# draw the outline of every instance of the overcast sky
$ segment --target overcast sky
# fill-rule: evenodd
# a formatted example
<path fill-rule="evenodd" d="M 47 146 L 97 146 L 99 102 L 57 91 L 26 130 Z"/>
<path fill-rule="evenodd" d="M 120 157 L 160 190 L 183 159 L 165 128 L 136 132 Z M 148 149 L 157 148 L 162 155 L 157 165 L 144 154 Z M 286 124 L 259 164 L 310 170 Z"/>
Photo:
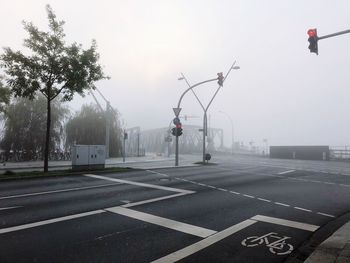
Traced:
<path fill-rule="evenodd" d="M 41 29 L 47 29 L 46 4 L 50 4 L 59 19 L 65 21 L 66 41 L 82 43 L 85 48 L 89 47 L 92 39 L 96 39 L 101 57 L 100 61 L 110 79 L 96 84 L 102 92 L 120 112 L 128 127 L 140 126 L 144 129 L 166 127 L 173 116 L 173 110 L 181 94 L 187 87 L 185 82 L 177 80 L 182 71 L 192 84 L 215 77 L 217 72 L 226 72 L 235 59 L 242 69 L 232 71 L 209 110 L 211 127 L 224 128 L 226 144 L 230 143 L 231 126 L 227 116 L 218 111 L 223 111 L 233 119 L 235 130 L 235 140 L 247 143 L 252 140 L 260 145 L 265 137 L 273 145 L 350 145 L 350 34 L 319 41 L 319 56 L 309 53 L 306 31 L 310 28 L 317 28 L 319 36 L 350 29 L 350 2 L 346 0 L 220 0 L 135 0 L 121 1 L 63 0 L 57 1 L 45 0 L 0 0 L 1 8 L 0 25 L 0 46 L 23 50 L 23 39 L 27 36 L 20 21 L 31 21 Z M 192 94 L 188 94 L 184 99 L 181 113 L 198 117 L 182 121 L 185 128 L 188 124 L 201 124 L 203 112 Z M 218 85 L 214 82 L 195 89 L 204 104 L 208 103 Z M 88 96 L 82 99 L 78 94 L 70 106 L 77 111 L 82 103 L 89 103 L 93 100 Z"/>

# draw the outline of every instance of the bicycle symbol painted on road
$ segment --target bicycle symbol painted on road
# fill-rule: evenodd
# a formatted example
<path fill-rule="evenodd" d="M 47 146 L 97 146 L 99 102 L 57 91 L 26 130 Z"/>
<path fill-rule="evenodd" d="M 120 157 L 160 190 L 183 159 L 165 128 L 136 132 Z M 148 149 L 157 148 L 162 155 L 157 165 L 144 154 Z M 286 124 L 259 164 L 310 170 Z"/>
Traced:
<path fill-rule="evenodd" d="M 242 245 L 248 247 L 253 247 L 258 246 L 264 244 L 268 247 L 270 252 L 277 255 L 285 255 L 291 253 L 293 249 L 292 245 L 288 243 L 286 243 L 286 240 L 292 238 L 290 237 L 285 236 L 281 237 L 277 235 L 279 234 L 277 233 L 272 232 L 265 235 L 258 237 L 259 236 L 254 236 L 248 237 L 241 242 Z"/>

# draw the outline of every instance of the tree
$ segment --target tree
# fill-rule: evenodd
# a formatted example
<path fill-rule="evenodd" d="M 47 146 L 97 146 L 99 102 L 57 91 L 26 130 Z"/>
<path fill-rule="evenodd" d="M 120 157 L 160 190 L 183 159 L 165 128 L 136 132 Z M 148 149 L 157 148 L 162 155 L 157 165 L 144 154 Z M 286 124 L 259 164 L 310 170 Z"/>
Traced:
<path fill-rule="evenodd" d="M 35 100 L 30 100 L 26 98 L 17 98 L 8 106 L 6 108 L 4 116 L 4 135 L 1 141 L 1 148 L 5 150 L 6 157 L 7 155 L 8 157 L 11 151 L 16 156 L 21 155 L 21 160 L 31 160 L 43 157 L 44 155 L 45 143 L 46 115 L 45 117 L 46 99 L 42 94 Z M 64 121 L 69 112 L 68 108 L 62 105 L 61 100 L 55 100 L 52 104 L 52 122 L 50 134 L 50 148 L 55 150 L 59 149 L 62 144 L 62 137 Z"/>
<path fill-rule="evenodd" d="M 48 172 L 48 159 L 50 143 L 51 119 L 51 102 L 60 94 L 62 94 L 62 100 L 67 101 L 72 100 L 75 93 L 83 95 L 85 90 L 94 89 L 94 82 L 106 78 L 101 67 L 98 63 L 99 55 L 96 51 L 96 41 L 93 40 L 90 48 L 84 51 L 81 44 L 74 43 L 68 46 L 64 41 L 65 35 L 63 31 L 64 21 L 58 21 L 54 13 L 49 5 L 46 6 L 48 16 L 49 26 L 49 32 L 41 31 L 31 23 L 23 22 L 25 30 L 29 33 L 29 37 L 24 40 L 24 46 L 30 49 L 32 54 L 27 56 L 20 51 L 14 52 L 10 47 L 4 48 L 4 53 L 0 57 L 1 65 L 7 75 L 7 82 L 15 96 L 26 97 L 33 100 L 38 91 L 42 93 L 47 101 L 46 111 L 47 113 L 45 147 L 44 172 Z"/>
<path fill-rule="evenodd" d="M 97 106 L 91 105 L 83 105 L 80 111 L 75 114 L 66 124 L 66 137 L 67 135 L 66 144 L 67 148 L 75 144 L 98 145 L 105 145 L 106 127 L 106 116 L 105 112 L 101 112 Z M 117 110 L 112 113 L 110 112 L 111 116 L 110 121 L 110 140 L 109 142 L 110 156 L 116 157 L 121 155 L 122 146 L 122 130 Z"/>
<path fill-rule="evenodd" d="M 3 84 L 3 80 L 2 82 L 3 76 L 0 76 L 0 113 L 4 112 L 5 106 L 10 102 L 11 94 L 11 90 Z"/>

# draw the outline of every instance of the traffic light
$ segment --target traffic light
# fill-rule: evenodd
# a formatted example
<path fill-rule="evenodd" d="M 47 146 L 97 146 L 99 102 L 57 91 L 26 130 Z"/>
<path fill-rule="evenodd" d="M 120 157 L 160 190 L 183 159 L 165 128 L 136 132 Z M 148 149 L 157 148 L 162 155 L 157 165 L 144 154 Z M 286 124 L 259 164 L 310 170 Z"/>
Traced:
<path fill-rule="evenodd" d="M 172 128 L 171 132 L 173 136 L 176 136 L 176 128 L 174 128 L 176 127 Z"/>
<path fill-rule="evenodd" d="M 183 133 L 182 124 L 180 123 L 176 125 L 176 128 L 177 136 L 181 136 Z"/>
<path fill-rule="evenodd" d="M 218 82 L 219 86 L 223 86 L 224 76 L 223 78 L 223 73 L 221 72 L 219 73 L 217 73 L 218 78 Z"/>
<path fill-rule="evenodd" d="M 307 33 L 309 36 L 308 40 L 310 44 L 309 43 L 309 47 L 308 47 L 311 53 L 316 53 L 318 56 L 318 42 L 317 29 L 309 29 L 307 32 Z"/>

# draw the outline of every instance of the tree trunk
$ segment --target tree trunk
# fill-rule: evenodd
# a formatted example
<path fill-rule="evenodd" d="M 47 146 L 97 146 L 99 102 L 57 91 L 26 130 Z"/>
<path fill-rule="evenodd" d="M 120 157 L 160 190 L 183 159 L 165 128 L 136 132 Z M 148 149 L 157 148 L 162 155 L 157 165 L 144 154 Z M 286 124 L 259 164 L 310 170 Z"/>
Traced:
<path fill-rule="evenodd" d="M 45 144 L 44 161 L 44 171 L 45 173 L 48 172 L 48 163 L 49 155 L 50 137 L 51 117 L 51 101 L 48 97 L 47 102 L 47 119 L 46 136 Z"/>

